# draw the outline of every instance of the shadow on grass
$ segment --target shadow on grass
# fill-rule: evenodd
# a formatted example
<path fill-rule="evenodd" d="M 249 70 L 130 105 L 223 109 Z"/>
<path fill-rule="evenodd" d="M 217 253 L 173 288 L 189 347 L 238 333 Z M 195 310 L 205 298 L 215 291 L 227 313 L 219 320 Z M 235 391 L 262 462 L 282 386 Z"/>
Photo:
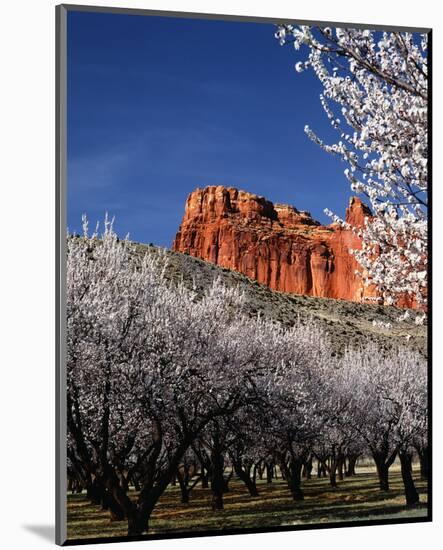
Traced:
<path fill-rule="evenodd" d="M 376 473 L 367 472 L 339 481 L 337 488 L 331 488 L 328 478 L 304 480 L 303 485 L 305 500 L 296 502 L 292 500 L 285 482 L 279 479 L 268 485 L 265 480 L 258 483 L 259 497 L 250 497 L 244 485 L 239 480 L 233 479 L 230 484 L 230 491 L 224 495 L 225 509 L 219 512 L 211 511 L 211 492 L 198 486 L 193 490 L 189 504 L 180 504 L 180 492 L 178 487 L 169 487 L 160 500 L 152 515 L 150 523 L 150 533 L 157 534 L 215 531 L 227 529 L 273 528 L 285 525 L 321 524 L 345 521 L 380 519 L 406 519 L 426 516 L 426 482 L 415 480 L 422 502 L 412 510 L 405 507 L 403 487 L 400 473 L 393 471 L 391 477 L 391 491 L 380 492 Z M 125 521 L 111 522 L 108 512 L 90 504 L 84 495 L 68 495 L 68 538 L 115 536 L 126 536 L 127 525 Z M 130 497 L 136 497 L 136 492 L 131 490 Z"/>

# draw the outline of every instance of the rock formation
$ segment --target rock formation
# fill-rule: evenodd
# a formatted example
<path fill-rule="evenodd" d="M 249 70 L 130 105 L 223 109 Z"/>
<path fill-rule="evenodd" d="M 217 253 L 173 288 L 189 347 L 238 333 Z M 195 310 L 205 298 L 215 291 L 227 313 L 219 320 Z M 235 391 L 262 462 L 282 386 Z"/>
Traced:
<path fill-rule="evenodd" d="M 366 301 L 375 295 L 374 289 L 365 287 L 356 272 L 358 265 L 348 249 L 360 247 L 360 241 L 354 233 L 335 224 L 324 226 L 312 218 L 309 212 L 297 210 L 294 206 L 273 203 L 260 196 L 230 187 L 210 186 L 203 189 L 196 189 L 188 197 L 182 222 L 173 244 L 173 249 L 242 273 L 275 290 L 305 295 L 359 301 Z M 371 215 L 370 209 L 357 198 L 351 198 L 346 213 L 346 220 L 354 226 L 363 225 L 365 217 Z"/>

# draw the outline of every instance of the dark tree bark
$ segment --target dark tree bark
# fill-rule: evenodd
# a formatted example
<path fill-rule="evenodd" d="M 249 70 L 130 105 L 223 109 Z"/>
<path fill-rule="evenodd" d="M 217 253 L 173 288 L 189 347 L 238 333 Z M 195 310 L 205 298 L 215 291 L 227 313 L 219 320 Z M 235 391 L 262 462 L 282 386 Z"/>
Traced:
<path fill-rule="evenodd" d="M 337 465 L 335 464 L 330 467 L 329 475 L 330 483 L 330 484 L 332 488 L 336 488 L 337 486 L 336 475 Z"/>
<path fill-rule="evenodd" d="M 67 490 L 72 492 L 70 493 L 75 494 L 80 494 L 83 490 L 85 487 L 84 482 L 79 479 L 76 477 L 69 477 L 68 481 Z"/>
<path fill-rule="evenodd" d="M 197 469 L 194 465 L 182 464 L 181 467 L 177 468 L 176 477 L 179 482 L 181 497 L 181 503 L 185 504 L 189 503 L 190 498 L 190 494 L 201 478 L 201 473 L 197 475 Z M 192 473 L 195 474 L 191 484 Z"/>
<path fill-rule="evenodd" d="M 355 469 L 358 456 L 359 455 L 348 455 L 348 462 L 347 467 L 345 472 L 345 476 L 348 477 L 355 476 L 356 474 Z"/>
<path fill-rule="evenodd" d="M 109 510 L 111 521 L 120 521 L 126 518 L 124 511 L 117 501 L 115 500 L 113 496 L 107 489 L 99 477 L 92 478 L 91 476 L 87 476 L 90 478 L 86 480 L 86 495 L 92 504 L 99 505 L 101 506 L 103 510 Z"/>
<path fill-rule="evenodd" d="M 330 484 L 332 488 L 337 488 L 337 471 L 340 465 L 341 457 L 334 452 L 334 454 L 330 456 L 326 456 L 325 454 L 320 455 L 316 455 L 317 461 L 317 477 L 320 477 L 328 475 Z"/>
<path fill-rule="evenodd" d="M 107 490 L 103 492 L 102 501 L 102 506 L 104 510 L 109 510 L 111 518 L 111 521 L 121 521 L 125 519 L 125 512 L 119 504 Z"/>
<path fill-rule="evenodd" d="M 301 473 L 303 465 L 303 461 L 299 459 L 292 459 L 289 467 L 290 475 L 290 488 L 293 500 L 298 501 L 304 500 L 304 494 L 301 488 Z"/>
<path fill-rule="evenodd" d="M 225 493 L 229 493 L 230 491 L 229 483 L 234 473 L 234 468 L 232 467 L 230 472 L 228 476 L 226 477 L 227 478 L 223 477 L 223 492 Z"/>
<path fill-rule="evenodd" d="M 406 451 L 400 451 L 399 454 L 401 465 L 401 470 L 407 506 L 413 506 L 419 503 L 419 495 L 417 491 L 413 480 L 412 471 L 412 454 Z"/>
<path fill-rule="evenodd" d="M 327 470 L 325 464 L 321 462 L 323 461 L 317 460 L 317 477 L 319 478 L 326 477 L 327 473 Z"/>
<path fill-rule="evenodd" d="M 257 465 L 256 466 L 256 467 L 259 477 L 260 480 L 263 480 L 264 468 L 262 464 L 261 463 Z"/>
<path fill-rule="evenodd" d="M 286 482 L 291 493 L 292 497 L 294 501 L 299 501 L 304 500 L 304 494 L 301 487 L 301 476 L 304 460 L 296 458 L 292 456 L 290 459 L 288 465 L 284 460 L 280 460 L 280 466 L 282 474 Z"/>
<path fill-rule="evenodd" d="M 118 471 L 118 475 L 120 482 L 121 485 L 124 490 L 127 491 L 129 490 L 129 483 L 128 479 L 121 470 L 119 473 Z"/>
<path fill-rule="evenodd" d="M 222 453 L 215 438 L 214 439 L 214 443 L 211 455 L 212 475 L 211 480 L 212 502 L 212 510 L 223 510 L 223 494 L 225 490 L 224 469 L 224 458 Z"/>
<path fill-rule="evenodd" d="M 162 472 L 157 472 L 156 483 L 149 482 L 143 485 L 138 499 L 136 503 L 132 503 L 127 496 L 130 503 L 127 508 L 128 526 L 128 536 L 138 536 L 148 531 L 150 517 L 155 506 L 171 481 L 174 474 L 177 470 L 179 464 L 182 457 L 191 442 L 185 438 L 180 446 L 178 446 L 170 460 L 167 468 Z"/>
<path fill-rule="evenodd" d="M 132 476 L 131 479 L 132 485 L 133 483 L 134 488 L 136 491 L 140 491 L 140 485 L 138 480 L 136 476 Z"/>
<path fill-rule="evenodd" d="M 381 491 L 389 491 L 389 468 L 383 463 L 385 462 L 376 461 L 376 467 L 379 480 L 379 486 Z"/>
<path fill-rule="evenodd" d="M 90 483 L 90 484 L 87 488 L 87 497 L 91 502 L 93 504 L 99 505 L 102 501 L 103 490 L 99 485 L 96 479 Z"/>
<path fill-rule="evenodd" d="M 205 467 L 202 467 L 201 482 L 201 487 L 204 488 L 209 488 L 209 477 L 204 468 Z"/>
<path fill-rule="evenodd" d="M 421 447 L 417 446 L 416 448 L 419 459 L 420 467 L 420 479 L 423 480 L 427 480 L 428 478 L 429 466 L 429 456 L 428 447 L 426 446 Z"/>
<path fill-rule="evenodd" d="M 236 474 L 245 485 L 249 492 L 250 496 L 255 497 L 259 495 L 256 484 L 255 476 L 251 477 L 251 464 L 247 467 L 243 467 L 241 462 L 233 462 L 234 469 Z"/>
<path fill-rule="evenodd" d="M 303 477 L 304 477 L 309 480 L 312 476 L 313 462 L 312 456 L 310 456 L 305 462 L 303 466 L 303 474 L 302 472 Z"/>
<path fill-rule="evenodd" d="M 373 451 L 372 455 L 375 462 L 378 476 L 379 480 L 379 486 L 381 491 L 389 491 L 389 469 L 395 460 L 397 454 L 397 450 L 394 450 L 390 455 L 385 451 L 382 452 L 378 451 Z"/>
<path fill-rule="evenodd" d="M 211 469 L 212 469 L 209 457 L 207 456 L 205 452 L 200 449 L 195 443 L 192 447 L 194 452 L 197 457 L 200 464 L 201 476 L 201 487 L 205 489 L 209 487 L 209 481 L 211 477 Z"/>
<path fill-rule="evenodd" d="M 271 484 L 274 476 L 274 465 L 271 463 L 266 463 L 266 480 L 267 484 Z"/>
<path fill-rule="evenodd" d="M 181 503 L 185 504 L 189 503 L 189 493 L 187 485 L 188 485 L 188 474 L 185 468 L 183 474 L 180 471 L 180 469 L 177 469 L 176 476 L 174 476 L 178 479 L 180 488 L 181 496 Z"/>
<path fill-rule="evenodd" d="M 128 494 L 121 486 L 115 470 L 103 457 L 100 469 L 100 473 L 97 477 L 100 484 L 106 488 L 109 493 L 122 509 L 128 522 L 128 537 L 142 535 L 148 530 L 150 516 L 159 499 L 170 483 L 186 450 L 190 445 L 192 438 L 192 433 L 186 433 L 180 443 L 169 457 L 167 465 L 158 462 L 161 456 L 162 444 L 162 432 L 160 423 L 155 423 L 153 437 L 154 443 L 150 452 L 146 455 L 140 482 L 141 489 L 137 501 L 132 501 Z"/>

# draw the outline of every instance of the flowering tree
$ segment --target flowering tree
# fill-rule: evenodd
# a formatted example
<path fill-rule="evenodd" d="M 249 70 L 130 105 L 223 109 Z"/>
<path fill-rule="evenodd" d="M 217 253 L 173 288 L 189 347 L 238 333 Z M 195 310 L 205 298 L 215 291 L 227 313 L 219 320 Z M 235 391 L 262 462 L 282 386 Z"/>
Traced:
<path fill-rule="evenodd" d="M 352 228 L 362 240 L 362 249 L 352 251 L 362 268 L 361 274 L 366 284 L 375 284 L 387 303 L 396 303 L 400 295 L 407 295 L 412 303 L 425 305 L 427 293 L 427 161 L 428 151 L 427 102 L 428 96 L 427 35 L 420 36 L 404 32 L 374 32 L 367 30 L 283 25 L 278 28 L 276 35 L 281 44 L 292 43 L 296 50 L 305 47 L 309 51 L 306 60 L 296 62 L 296 71 L 311 68 L 324 88 L 320 96 L 321 104 L 332 126 L 340 135 L 339 141 L 331 145 L 325 143 L 309 126 L 304 127 L 307 135 L 327 152 L 338 156 L 348 165 L 345 174 L 354 192 L 366 195 L 375 214 L 362 228 Z M 345 225 L 343 221 L 326 209 L 335 220 Z"/>
<path fill-rule="evenodd" d="M 340 480 L 344 477 L 345 457 L 358 455 L 361 451 L 362 446 L 358 436 L 354 430 L 352 420 L 349 416 L 349 396 L 345 393 L 340 379 L 341 375 L 337 360 L 326 363 L 317 363 L 312 370 L 313 390 L 316 406 L 314 411 L 318 427 L 312 449 L 314 455 L 323 468 L 329 475 L 331 487 L 337 487 L 337 473 Z"/>
<path fill-rule="evenodd" d="M 328 340 L 323 332 L 313 324 L 301 325 L 297 324 L 289 331 L 276 326 L 270 327 L 265 336 L 272 344 L 269 348 L 267 375 L 262 380 L 263 392 L 266 396 L 269 410 L 260 420 L 260 425 L 268 441 L 269 448 L 273 448 L 273 454 L 283 474 L 295 501 L 305 499 L 301 484 L 302 469 L 309 458 L 313 444 L 320 427 L 320 418 L 316 413 L 317 403 L 317 386 L 314 374 L 316 364 L 330 364 L 332 351 Z"/>
<path fill-rule="evenodd" d="M 245 485 L 251 497 L 257 497 L 259 493 L 257 487 L 257 472 L 262 462 L 268 455 L 266 443 L 266 437 L 262 430 L 258 428 L 258 419 L 261 411 L 265 410 L 263 406 L 259 408 L 249 409 L 242 409 L 232 418 L 228 420 L 229 439 L 228 442 L 228 452 L 231 463 L 236 475 Z"/>
<path fill-rule="evenodd" d="M 337 395 L 347 405 L 338 419 L 345 431 L 352 430 L 370 452 L 376 464 L 381 490 L 385 491 L 389 490 L 389 469 L 398 454 L 401 462 L 403 479 L 407 504 L 415 504 L 418 500 L 411 473 L 411 451 L 415 438 L 420 438 L 426 445 L 427 389 L 427 369 L 426 362 L 420 354 L 409 349 L 401 347 L 383 357 L 374 345 L 370 345 L 364 350 L 348 350 L 337 369 L 335 381 Z"/>
<path fill-rule="evenodd" d="M 189 502 L 190 494 L 197 484 L 202 478 L 202 472 L 198 473 L 198 459 L 192 448 L 188 448 L 183 457 L 180 464 L 177 469 L 176 476 L 179 482 L 181 494 L 181 502 L 185 504 Z M 173 483 L 176 483 L 173 478 Z"/>
<path fill-rule="evenodd" d="M 335 357 L 326 335 L 313 324 L 297 322 L 289 329 L 269 319 L 248 317 L 243 311 L 244 297 L 236 288 L 227 288 L 216 279 L 202 295 L 165 277 L 166 253 L 150 252 L 141 256 L 128 240 L 119 241 L 108 220 L 102 235 L 88 235 L 86 222 L 83 237 L 67 237 L 67 390 L 68 464 L 69 474 L 88 489 L 89 498 L 109 509 L 114 518 L 128 521 L 128 536 L 147 532 L 152 511 L 175 475 L 179 480 L 184 503 L 198 478 L 190 482 L 196 459 L 201 463 L 201 479 L 210 474 L 214 509 L 222 509 L 226 480 L 223 473 L 227 462 L 256 496 L 255 474 L 262 461 L 277 461 L 295 501 L 303 498 L 301 471 L 314 452 L 321 461 L 332 460 L 331 482 L 339 461 L 356 448 L 356 438 L 369 449 L 376 462 L 383 488 L 387 488 L 387 471 L 396 455 L 400 456 L 408 503 L 418 500 L 411 476 L 411 450 L 418 447 L 426 451 L 426 373 L 423 361 L 408 349 L 381 359 L 376 348 L 348 352 L 341 361 Z M 130 484 L 140 491 L 135 499 L 129 495 Z"/>
<path fill-rule="evenodd" d="M 110 223 L 106 222 L 104 234 L 88 236 L 86 230 L 83 238 L 68 237 L 67 309 L 68 377 L 67 409 L 70 453 L 117 503 L 121 515 L 127 518 L 129 536 L 148 531 L 150 514 L 175 473 L 187 449 L 209 423 L 253 402 L 258 398 L 254 382 L 256 375 L 256 353 L 245 336 L 245 327 L 249 327 L 241 313 L 242 296 L 237 290 L 226 288 L 216 281 L 201 298 L 180 284 L 172 287 L 163 276 L 164 262 L 151 253 L 137 260 L 135 252 L 128 241 L 119 241 Z M 128 495 L 129 479 L 135 479 L 140 489 L 138 499 L 134 502 Z"/>
<path fill-rule="evenodd" d="M 412 460 L 414 448 L 418 447 L 419 457 L 421 452 L 421 475 L 423 475 L 423 457 L 427 452 L 427 372 L 426 363 L 416 354 L 401 350 L 398 358 L 401 367 L 398 371 L 396 385 L 388 397 L 400 412 L 395 434 L 398 446 L 401 469 L 407 505 L 413 505 L 419 502 L 419 496 L 412 477 Z"/>

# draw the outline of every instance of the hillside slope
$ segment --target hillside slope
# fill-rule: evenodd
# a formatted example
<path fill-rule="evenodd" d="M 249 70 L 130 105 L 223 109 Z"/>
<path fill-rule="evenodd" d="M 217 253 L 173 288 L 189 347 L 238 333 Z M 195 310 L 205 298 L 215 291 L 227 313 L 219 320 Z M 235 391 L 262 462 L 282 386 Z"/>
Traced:
<path fill-rule="evenodd" d="M 318 298 L 298 295 L 271 290 L 266 286 L 241 274 L 179 252 L 165 250 L 167 261 L 166 276 L 172 281 L 182 280 L 186 285 L 193 286 L 201 293 L 217 277 L 228 286 L 237 286 L 245 293 L 246 309 L 250 315 L 260 314 L 290 326 L 298 318 L 302 321 L 312 318 L 329 334 L 336 350 L 339 354 L 346 346 L 352 346 L 371 340 L 376 341 L 382 350 L 401 344 L 410 346 L 420 350 L 425 356 L 427 352 L 427 325 L 417 326 L 414 320 L 417 314 L 412 311 L 410 320 L 398 321 L 399 316 L 405 311 L 394 307 L 365 304 L 327 298 Z M 153 246 L 139 244 L 136 249 L 141 253 L 148 251 L 159 253 L 160 249 Z M 391 328 L 383 328 L 373 325 L 373 321 L 392 324 Z"/>

